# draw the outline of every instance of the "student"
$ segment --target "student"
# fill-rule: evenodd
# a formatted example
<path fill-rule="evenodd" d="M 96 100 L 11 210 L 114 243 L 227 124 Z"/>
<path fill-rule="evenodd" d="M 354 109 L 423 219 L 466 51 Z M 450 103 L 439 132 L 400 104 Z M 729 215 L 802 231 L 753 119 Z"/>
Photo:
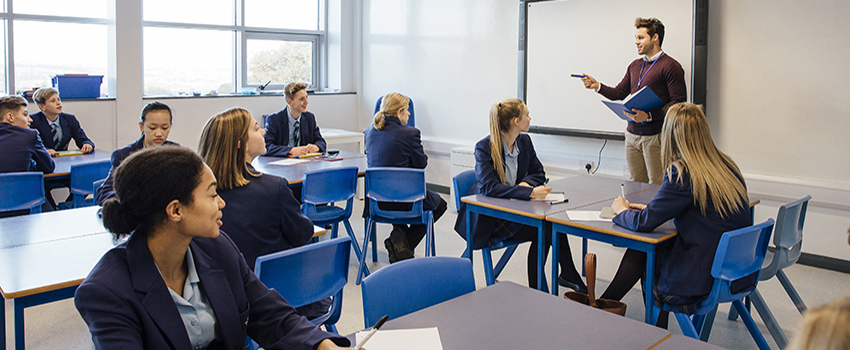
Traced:
<path fill-rule="evenodd" d="M 94 143 L 89 139 L 75 116 L 71 114 L 63 113 L 62 104 L 58 90 L 51 87 L 37 89 L 33 96 L 33 101 L 37 103 L 40 111 L 30 116 L 33 121 L 29 127 L 38 130 L 44 144 L 51 156 L 55 157 L 60 153 L 57 151 L 64 151 L 68 149 L 71 139 L 75 141 L 77 147 L 84 153 L 91 153 L 95 147 Z"/>
<path fill-rule="evenodd" d="M 244 257 L 249 268 L 253 271 L 257 257 L 307 244 L 313 236 L 313 225 L 310 219 L 301 214 L 299 202 L 294 198 L 285 178 L 258 172 L 251 165 L 252 160 L 266 152 L 263 138 L 264 132 L 246 109 L 232 108 L 209 119 L 202 133 L 199 148 L 200 155 L 212 170 L 218 181 L 219 195 L 229 204 L 223 212 L 223 222 L 222 231 L 227 232 Z M 298 313 L 311 319 L 324 315 L 330 305 L 330 299 L 298 308 Z"/>
<path fill-rule="evenodd" d="M 850 303 L 850 295 L 838 299 L 828 304 L 804 311 L 800 330 L 794 336 L 785 350 L 841 350 L 850 348 Z"/>
<path fill-rule="evenodd" d="M 347 338 L 324 332 L 301 316 L 276 292 L 267 288 L 248 267 L 234 243 L 220 229 L 225 202 L 216 194 L 216 178 L 198 155 L 186 148 L 173 146 L 149 148 L 131 156 L 116 169 L 114 181 L 117 197 L 104 202 L 103 223 L 116 239 L 129 235 L 129 239 L 106 253 L 75 292 L 75 305 L 90 329 L 95 347 L 99 349 L 244 349 L 247 335 L 265 348 L 320 349 L 340 349 L 336 344 L 349 345 Z"/>
<path fill-rule="evenodd" d="M 390 93 L 383 97 L 379 113 L 375 113 L 373 125 L 365 131 L 365 136 L 367 163 L 370 168 L 377 167 L 394 167 L 424 169 L 427 165 L 428 158 L 423 149 L 419 130 L 406 124 L 410 114 L 408 110 L 409 98 L 397 93 Z M 402 260 L 413 258 L 413 251 L 426 234 L 427 225 L 415 225 L 395 224 L 389 238 L 384 241 L 391 263 Z M 447 209 L 447 203 L 436 193 L 432 191 L 426 191 L 426 196 L 423 203 L 423 210 L 432 210 L 434 224 L 438 221 Z M 396 208 L 388 203 L 378 205 L 382 208 L 405 210 L 409 210 L 410 206 Z M 364 209 L 364 217 L 368 217 L 368 205 Z"/>
<path fill-rule="evenodd" d="M 307 111 L 308 97 L 306 89 L 308 85 L 303 83 L 293 83 L 286 84 L 284 90 L 287 106 L 282 110 L 268 116 L 265 125 L 265 143 L 267 150 L 266 156 L 296 156 L 319 152 L 326 152 L 326 141 L 322 138 L 313 113 Z"/>
<path fill-rule="evenodd" d="M 671 219 L 675 219 L 678 234 L 669 253 L 666 263 L 661 266 L 654 292 L 655 299 L 682 310 L 702 299 L 710 292 L 714 280 L 710 272 L 717 247 L 722 233 L 752 225 L 745 182 L 738 167 L 732 159 L 717 149 L 712 139 L 706 118 L 700 106 L 689 103 L 679 103 L 669 107 L 661 132 L 661 158 L 666 172 L 662 185 L 653 199 L 646 206 L 632 205 L 622 197 L 617 197 L 612 206 L 617 215 L 613 220 L 617 225 L 640 232 L 649 232 Z M 601 298 L 620 300 L 644 274 L 646 253 L 628 249 L 613 280 Z M 668 315 L 663 311 L 656 325 L 666 328 Z M 740 283 L 753 282 L 749 280 Z"/>
<path fill-rule="evenodd" d="M 606 86 L 587 74 L 582 79 L 585 87 L 596 91 L 610 100 L 622 100 L 644 87 L 649 87 L 665 104 L 662 108 L 650 111 L 631 110 L 634 114 L 625 114 L 630 118 L 625 135 L 626 159 L 632 181 L 660 184 L 662 180 L 663 169 L 658 136 L 662 126 L 665 113 L 669 107 L 676 103 L 686 101 L 687 96 L 683 69 L 680 64 L 661 48 L 665 32 L 664 25 L 656 18 L 637 18 L 635 22 L 636 31 L 635 42 L 639 55 L 644 55 L 630 64 L 622 81 L 615 87 Z"/>
<path fill-rule="evenodd" d="M 28 102 L 22 97 L 14 95 L 0 98 L 0 149 L 3 153 L 3 157 L 0 163 L 0 173 L 35 171 L 50 173 L 54 171 L 54 163 L 37 132 L 27 127 L 31 121 L 26 108 Z M 0 213 L 0 218 L 29 214 L 30 210 L 18 210 Z M 52 210 L 46 202 L 42 210 Z"/>
<path fill-rule="evenodd" d="M 476 182 L 469 194 L 481 194 L 492 197 L 517 199 L 524 200 L 544 198 L 553 190 L 544 184 L 545 176 L 543 165 L 537 157 L 531 138 L 526 134 L 531 120 L 527 106 L 520 99 L 509 99 L 493 104 L 490 110 L 490 135 L 477 142 L 475 149 L 475 165 Z M 536 228 L 473 213 L 470 218 L 465 217 L 465 204 L 461 204 L 454 230 L 466 240 L 466 220 L 473 220 L 473 249 L 479 249 L 507 239 L 531 242 L 527 263 L 529 287 L 537 288 L 537 271 L 538 233 Z M 558 284 L 579 291 L 587 290 L 572 261 L 569 243 L 565 235 L 558 235 L 560 248 L 558 259 L 561 269 Z M 546 235 L 546 255 L 551 243 L 551 235 Z"/>
<path fill-rule="evenodd" d="M 171 129 L 173 119 L 171 109 L 165 103 L 154 101 L 146 104 L 141 113 L 139 125 L 142 136 L 136 141 L 112 152 L 111 158 L 112 166 L 105 181 L 98 189 L 95 198 L 97 204 L 102 205 L 105 200 L 116 196 L 113 188 L 113 172 L 127 157 L 136 152 L 145 148 L 160 145 L 178 145 L 177 143 L 169 141 L 167 139 Z"/>

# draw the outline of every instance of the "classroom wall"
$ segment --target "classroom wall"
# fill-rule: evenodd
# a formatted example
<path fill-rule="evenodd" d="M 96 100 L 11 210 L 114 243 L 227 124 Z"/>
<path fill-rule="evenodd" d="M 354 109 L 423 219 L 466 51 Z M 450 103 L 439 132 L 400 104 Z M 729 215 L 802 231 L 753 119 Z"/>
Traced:
<path fill-rule="evenodd" d="M 848 55 L 847 34 L 850 24 L 842 20 L 850 10 L 850 4 L 842 1 L 819 1 L 816 5 L 791 1 L 754 0 L 750 1 L 716 0 L 710 1 L 708 92 L 707 110 L 717 145 L 735 159 L 745 174 L 750 191 L 765 202 L 756 209 L 756 220 L 774 216 L 780 204 L 812 193 L 803 251 L 850 261 L 850 250 L 847 246 L 847 229 L 850 224 L 850 183 L 844 175 L 850 170 L 846 132 L 850 119 L 841 117 L 839 104 L 848 67 L 837 62 Z M 488 133 L 487 114 L 491 103 L 517 96 L 517 38 L 520 5 L 514 0 L 427 1 L 361 0 L 359 13 L 362 17 L 362 85 L 360 90 L 361 128 L 368 127 L 376 97 L 394 90 L 411 96 L 416 104 L 417 126 L 422 132 L 424 146 L 430 157 L 428 182 L 450 186 L 448 153 L 452 147 L 472 145 Z M 597 160 L 604 141 L 532 134 L 538 153 L 549 171 L 579 173 L 579 160 Z M 623 142 L 608 142 L 602 153 L 598 176 L 624 177 Z M 603 50 L 591 46 L 577 55 Z M 624 71 L 628 61 L 612 70 Z M 534 106 L 528 106 L 534 124 Z M 787 91 L 807 91 L 799 96 Z"/>

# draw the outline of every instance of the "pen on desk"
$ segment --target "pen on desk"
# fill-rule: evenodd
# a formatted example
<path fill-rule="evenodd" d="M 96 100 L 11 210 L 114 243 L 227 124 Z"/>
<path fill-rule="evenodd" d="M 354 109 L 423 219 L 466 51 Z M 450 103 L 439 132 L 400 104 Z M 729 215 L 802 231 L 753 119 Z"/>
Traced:
<path fill-rule="evenodd" d="M 388 319 L 388 315 L 384 315 L 375 325 L 370 332 L 366 335 L 362 341 L 358 343 L 354 349 L 355 350 L 360 350 L 365 343 L 374 335 L 377 331 Z"/>
<path fill-rule="evenodd" d="M 625 193 L 624 184 L 621 184 L 621 190 L 622 196 L 625 200 Z"/>
<path fill-rule="evenodd" d="M 571 74 L 571 77 L 576 78 L 584 78 L 587 76 L 580 74 Z"/>

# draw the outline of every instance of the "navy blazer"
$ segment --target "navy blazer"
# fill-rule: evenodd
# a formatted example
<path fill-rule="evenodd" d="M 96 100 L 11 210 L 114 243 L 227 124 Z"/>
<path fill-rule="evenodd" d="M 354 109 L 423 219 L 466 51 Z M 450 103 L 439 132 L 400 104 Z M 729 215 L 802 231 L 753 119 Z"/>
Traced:
<path fill-rule="evenodd" d="M 54 169 L 54 162 L 44 146 L 36 130 L 15 126 L 11 124 L 0 122 L 0 149 L 3 153 L 3 160 L 0 164 L 0 173 L 13 172 L 38 171 L 45 173 L 52 173 Z"/>
<path fill-rule="evenodd" d="M 191 344 L 181 317 L 147 246 L 144 236 L 137 237 L 131 236 L 129 240 L 108 251 L 101 259 L 76 291 L 74 304 L 88 326 L 96 349 L 191 349 Z M 312 349 L 321 341 L 329 338 L 337 344 L 349 345 L 347 338 L 324 332 L 301 316 L 275 291 L 268 289 L 248 267 L 233 242 L 223 232 L 216 238 L 194 238 L 190 244 L 202 290 L 215 314 L 216 340 L 211 344 L 210 349 L 244 349 L 246 334 L 267 349 Z"/>
<path fill-rule="evenodd" d="M 218 193 L 227 205 L 222 211 L 223 231 L 231 232 L 230 236 L 243 255 L 249 268 L 253 271 L 257 257 L 307 244 L 313 236 L 313 222 L 300 212 L 300 203 L 294 197 L 286 179 L 281 177 L 265 174 L 255 177 L 245 174 L 246 179 L 250 181 L 247 185 L 227 190 L 218 189 Z M 256 170 L 248 164 L 250 172 L 257 174 Z"/>
<path fill-rule="evenodd" d="M 97 190 L 95 197 L 96 204 L 101 205 L 106 200 L 110 198 L 116 197 L 113 186 L 114 180 L 114 175 L 113 173 L 122 162 L 125 159 L 134 153 L 145 148 L 144 143 L 144 134 L 138 140 L 123 147 L 113 151 L 111 155 L 111 161 L 112 165 L 104 182 Z M 162 145 L 175 145 L 180 146 L 177 143 L 166 140 Z"/>
<path fill-rule="evenodd" d="M 54 144 L 50 123 L 42 111 L 29 115 L 33 120 L 29 127 L 38 131 L 46 148 L 53 149 L 57 151 L 63 151 L 67 150 L 72 137 L 77 147 L 80 148 L 87 143 L 94 149 L 95 145 L 87 136 L 74 115 L 65 113 L 60 113 L 58 117 L 62 132 L 62 136 L 58 144 Z"/>
<path fill-rule="evenodd" d="M 372 125 L 365 132 L 365 151 L 367 155 L 367 164 L 369 168 L 380 167 L 397 167 L 404 168 L 425 169 L 428 163 L 428 157 L 425 153 L 421 141 L 420 130 L 410 126 L 402 125 L 397 116 L 385 117 L 385 125 L 380 131 Z M 435 210 L 439 205 L 442 199 L 438 194 L 432 191 L 426 191 L 426 197 L 423 202 L 423 210 Z M 368 206 L 364 206 L 364 217 L 368 215 Z"/>
<path fill-rule="evenodd" d="M 522 182 L 526 182 L 534 187 L 543 185 L 545 181 L 545 174 L 543 166 L 536 154 L 531 138 L 526 134 L 520 133 L 515 142 L 520 151 L 517 160 L 517 176 L 516 183 L 512 186 L 501 183 L 493 163 L 490 147 L 490 135 L 475 143 L 475 156 L 476 164 L 475 168 L 476 182 L 468 194 L 455 194 L 457 195 L 480 194 L 491 197 L 529 200 L 533 189 L 517 185 Z M 478 249 L 488 246 L 490 237 L 499 221 L 494 218 L 473 213 L 472 217 L 473 223 L 473 248 Z M 459 208 L 455 228 L 456 232 L 466 239 L 466 231 L 465 202 Z M 502 153 L 502 161 L 504 162 L 506 156 Z"/>
<path fill-rule="evenodd" d="M 288 147 L 290 134 L 289 125 L 288 106 L 281 110 L 268 116 L 265 122 L 265 129 L 266 133 L 264 137 L 267 150 L 266 156 L 287 156 L 292 147 Z M 298 147 L 312 143 L 319 147 L 320 152 L 325 152 L 327 148 L 325 140 L 322 138 L 313 113 L 305 111 L 298 120 L 300 121 L 300 128 L 301 134 Z"/>
<path fill-rule="evenodd" d="M 701 212 L 699 207 L 695 205 L 690 178 L 687 172 L 680 174 L 674 169 L 672 175 L 674 180 L 671 182 L 666 174 L 658 192 L 644 210 L 624 210 L 612 220 L 617 224 L 631 230 L 642 232 L 650 232 L 670 219 L 674 219 L 678 232 L 667 260 L 662 267 L 657 281 L 657 291 L 664 295 L 691 296 L 705 295 L 709 293 L 714 280 L 710 273 L 719 240 L 724 232 L 752 225 L 752 218 L 748 207 L 744 208 L 724 219 L 714 210 L 713 203 L 709 198 L 705 216 Z M 681 184 L 677 180 L 681 175 Z"/>

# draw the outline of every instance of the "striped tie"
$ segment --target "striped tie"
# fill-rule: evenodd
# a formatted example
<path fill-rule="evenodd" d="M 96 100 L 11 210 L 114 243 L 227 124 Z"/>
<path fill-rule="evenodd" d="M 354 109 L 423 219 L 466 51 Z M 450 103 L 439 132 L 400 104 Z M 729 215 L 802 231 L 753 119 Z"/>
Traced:
<path fill-rule="evenodd" d="M 293 136 L 294 145 L 295 147 L 299 146 L 300 138 L 300 121 L 296 121 L 294 125 Z"/>
<path fill-rule="evenodd" d="M 53 140 L 54 147 L 58 146 L 60 140 L 61 134 L 60 136 L 59 128 L 57 124 L 51 124 Z"/>

